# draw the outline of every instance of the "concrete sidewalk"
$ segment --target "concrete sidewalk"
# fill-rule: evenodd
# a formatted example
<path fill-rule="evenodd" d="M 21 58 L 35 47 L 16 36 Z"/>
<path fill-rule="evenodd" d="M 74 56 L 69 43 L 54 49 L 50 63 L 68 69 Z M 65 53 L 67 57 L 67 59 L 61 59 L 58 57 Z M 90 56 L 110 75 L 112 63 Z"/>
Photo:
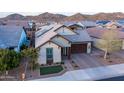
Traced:
<path fill-rule="evenodd" d="M 79 70 L 69 71 L 64 74 L 60 76 L 50 77 L 48 78 L 36 79 L 32 81 L 76 81 L 83 80 L 81 81 L 90 80 L 96 80 L 108 78 L 116 76 L 124 75 L 124 64 L 118 64 L 116 65 L 104 66 L 92 68 L 85 69 Z"/>

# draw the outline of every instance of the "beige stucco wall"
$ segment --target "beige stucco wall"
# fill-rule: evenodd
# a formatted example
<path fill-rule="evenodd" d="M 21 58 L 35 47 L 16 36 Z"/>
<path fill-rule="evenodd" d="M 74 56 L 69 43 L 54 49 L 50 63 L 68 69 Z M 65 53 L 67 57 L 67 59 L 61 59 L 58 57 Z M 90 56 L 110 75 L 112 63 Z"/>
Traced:
<path fill-rule="evenodd" d="M 122 40 L 122 49 L 124 49 L 124 40 Z"/>
<path fill-rule="evenodd" d="M 40 46 L 39 54 L 38 63 L 41 64 L 46 64 L 47 63 L 46 60 L 46 48 L 53 48 L 53 61 L 54 63 L 59 62 L 61 62 L 61 47 L 60 47 L 55 44 L 51 42 L 50 44 L 49 42 L 47 43 L 41 47 Z"/>
<path fill-rule="evenodd" d="M 106 50 L 105 49 L 98 46 L 98 42 L 99 44 L 103 44 L 105 41 L 103 39 L 93 38 L 92 36 L 93 43 L 93 47 L 94 45 L 97 49 L 98 48 L 102 50 Z M 122 45 L 121 49 L 124 49 L 124 40 L 122 40 Z"/>
<path fill-rule="evenodd" d="M 88 54 L 91 53 L 91 42 L 87 43 L 87 52 Z"/>
<path fill-rule="evenodd" d="M 104 51 L 105 51 L 105 48 L 102 48 L 98 45 L 101 44 L 102 44 L 106 41 L 102 40 L 104 39 L 92 38 L 93 42 L 93 46 Z"/>
<path fill-rule="evenodd" d="M 104 42 L 104 40 L 96 38 L 94 38 L 92 37 L 93 42 L 93 46 L 102 50 L 106 50 L 98 46 L 98 43 L 101 44 L 105 43 Z"/>

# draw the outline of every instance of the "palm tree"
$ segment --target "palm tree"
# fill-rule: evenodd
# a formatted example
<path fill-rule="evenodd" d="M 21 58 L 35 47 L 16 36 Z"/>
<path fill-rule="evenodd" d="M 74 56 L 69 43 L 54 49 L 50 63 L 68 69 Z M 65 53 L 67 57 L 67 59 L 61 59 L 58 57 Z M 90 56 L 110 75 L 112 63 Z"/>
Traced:
<path fill-rule="evenodd" d="M 36 68 L 37 62 L 38 54 L 37 50 L 32 48 L 31 51 L 31 59 L 29 63 L 30 65 L 31 70 L 34 70 Z"/>
<path fill-rule="evenodd" d="M 36 69 L 38 55 L 38 51 L 36 49 L 32 48 L 30 48 L 22 50 L 21 54 L 24 60 L 24 62 L 28 62 L 29 66 L 29 68 L 32 70 L 30 71 L 34 71 L 35 67 Z"/>

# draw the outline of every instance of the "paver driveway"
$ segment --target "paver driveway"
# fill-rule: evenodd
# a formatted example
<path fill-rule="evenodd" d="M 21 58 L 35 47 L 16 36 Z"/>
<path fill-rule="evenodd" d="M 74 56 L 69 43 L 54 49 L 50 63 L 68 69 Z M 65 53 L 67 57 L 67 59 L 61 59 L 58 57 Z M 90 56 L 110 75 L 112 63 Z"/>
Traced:
<path fill-rule="evenodd" d="M 96 67 L 100 66 L 104 66 L 105 65 L 100 62 L 99 61 L 96 57 L 94 57 L 89 54 L 73 54 L 72 57 L 72 59 L 81 69 L 86 68 Z"/>

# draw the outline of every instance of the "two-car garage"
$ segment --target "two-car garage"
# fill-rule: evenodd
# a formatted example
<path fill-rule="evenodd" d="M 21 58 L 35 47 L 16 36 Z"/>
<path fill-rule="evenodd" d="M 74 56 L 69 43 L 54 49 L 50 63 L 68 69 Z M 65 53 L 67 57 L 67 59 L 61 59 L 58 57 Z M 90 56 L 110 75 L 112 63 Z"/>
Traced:
<path fill-rule="evenodd" d="M 84 44 L 72 44 L 71 47 L 71 52 L 72 54 L 79 53 L 86 53 L 87 51 L 87 43 L 82 43 Z"/>

